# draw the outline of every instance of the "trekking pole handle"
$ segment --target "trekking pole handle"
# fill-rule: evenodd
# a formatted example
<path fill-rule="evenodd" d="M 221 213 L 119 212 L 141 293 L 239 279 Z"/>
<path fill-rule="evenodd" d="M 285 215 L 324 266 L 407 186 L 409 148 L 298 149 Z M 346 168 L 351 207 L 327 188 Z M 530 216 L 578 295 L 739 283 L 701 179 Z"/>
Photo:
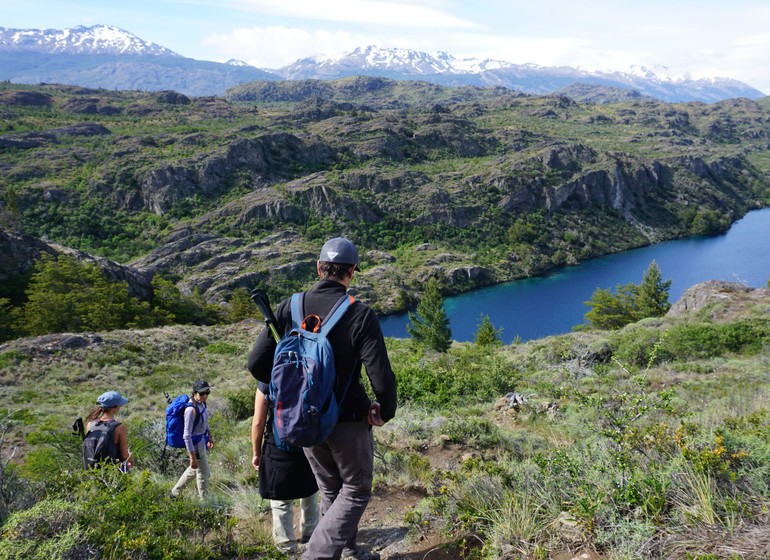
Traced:
<path fill-rule="evenodd" d="M 277 320 L 272 310 L 266 293 L 262 290 L 258 289 L 251 290 L 250 298 L 255 302 L 263 316 L 266 324 L 275 342 L 278 343 L 281 337 L 277 325 Z"/>

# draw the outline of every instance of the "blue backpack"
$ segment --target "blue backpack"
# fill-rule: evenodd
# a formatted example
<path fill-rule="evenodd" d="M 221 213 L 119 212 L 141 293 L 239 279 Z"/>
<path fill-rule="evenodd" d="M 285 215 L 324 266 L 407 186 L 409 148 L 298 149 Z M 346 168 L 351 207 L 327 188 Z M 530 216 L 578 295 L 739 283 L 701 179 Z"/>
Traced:
<path fill-rule="evenodd" d="M 184 448 L 185 444 L 183 439 L 184 425 L 184 412 L 186 408 L 194 406 L 189 396 L 184 394 L 173 399 L 166 409 L 166 446 L 177 448 Z M 201 415 L 196 412 L 195 419 L 193 425 L 193 431 L 200 420 Z M 199 436 L 198 440 L 202 439 Z"/>
<path fill-rule="evenodd" d="M 323 443 L 329 436 L 336 425 L 339 415 L 339 403 L 344 399 L 352 379 L 351 374 L 338 402 L 335 394 L 336 380 L 335 357 L 327 336 L 355 300 L 346 294 L 337 302 L 323 322 L 315 315 L 309 315 L 303 319 L 304 293 L 294 293 L 291 302 L 292 328 L 279 342 L 275 352 L 267 402 L 273 410 L 273 433 L 276 445 L 283 450 L 291 450 L 291 446 L 310 447 Z"/>

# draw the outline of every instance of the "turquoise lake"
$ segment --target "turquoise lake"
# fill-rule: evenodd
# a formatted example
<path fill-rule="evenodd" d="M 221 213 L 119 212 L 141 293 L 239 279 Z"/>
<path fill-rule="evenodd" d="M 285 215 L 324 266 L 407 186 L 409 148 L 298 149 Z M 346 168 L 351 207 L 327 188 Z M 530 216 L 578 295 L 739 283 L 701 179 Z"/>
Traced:
<path fill-rule="evenodd" d="M 704 281 L 714 279 L 739 282 L 751 287 L 765 287 L 770 277 L 770 208 L 751 212 L 737 222 L 723 235 L 670 241 L 587 261 L 575 266 L 557 269 L 545 276 L 514 281 L 446 298 L 444 303 L 452 331 L 452 339 L 459 341 L 472 341 L 482 315 L 488 315 L 495 326 L 502 329 L 501 339 L 508 344 L 517 336 L 523 341 L 569 332 L 577 325 L 584 323 L 584 315 L 590 309 L 585 304 L 597 288 L 613 289 L 619 284 L 640 283 L 646 269 L 653 260 L 659 264 L 664 280 L 672 280 L 669 296 L 671 302 L 676 301 L 687 288 Z M 385 337 L 408 338 L 406 328 L 409 319 L 405 313 L 380 317 Z"/>

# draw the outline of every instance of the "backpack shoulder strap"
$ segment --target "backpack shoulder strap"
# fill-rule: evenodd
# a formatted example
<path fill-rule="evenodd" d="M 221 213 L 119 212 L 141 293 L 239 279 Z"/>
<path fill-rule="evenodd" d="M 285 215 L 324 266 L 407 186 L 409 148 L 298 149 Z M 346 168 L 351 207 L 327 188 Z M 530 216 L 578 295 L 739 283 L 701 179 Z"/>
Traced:
<path fill-rule="evenodd" d="M 193 431 L 201 419 L 201 414 L 199 414 L 196 405 L 191 398 L 185 406 L 184 408 L 192 408 L 194 413 Z M 205 411 L 206 405 L 207 404 L 203 403 Z"/>
<path fill-rule="evenodd" d="M 293 293 L 291 300 L 291 307 L 292 329 L 299 329 L 302 323 L 304 316 L 303 317 L 304 301 L 304 291 L 299 293 Z"/>
<path fill-rule="evenodd" d="M 325 336 L 329 334 L 329 333 L 350 307 L 355 301 L 353 297 L 346 294 L 340 298 L 340 299 L 330 311 L 329 313 L 321 324 L 320 331 Z"/>

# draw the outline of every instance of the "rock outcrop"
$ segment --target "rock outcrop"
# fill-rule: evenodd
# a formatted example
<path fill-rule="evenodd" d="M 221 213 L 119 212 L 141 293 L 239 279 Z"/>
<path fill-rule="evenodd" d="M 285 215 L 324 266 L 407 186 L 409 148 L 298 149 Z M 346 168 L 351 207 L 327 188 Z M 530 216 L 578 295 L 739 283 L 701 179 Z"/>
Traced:
<path fill-rule="evenodd" d="M 97 257 L 81 251 L 66 247 L 24 234 L 16 233 L 0 229 L 0 283 L 8 282 L 31 273 L 35 263 L 44 254 L 55 257 L 61 254 L 69 255 L 81 262 L 92 263 L 98 265 L 110 282 L 127 282 L 130 295 L 141 298 L 146 298 L 150 296 L 152 275 L 129 266 L 122 265 L 102 257 Z"/>
<path fill-rule="evenodd" d="M 715 320 L 722 319 L 727 319 L 731 316 L 738 315 L 764 314 L 770 318 L 770 288 L 751 288 L 741 283 L 718 280 L 710 280 L 693 286 L 686 290 L 679 300 L 673 304 L 667 314 L 668 317 L 678 317 L 690 315 L 707 313 L 709 319 Z"/>

